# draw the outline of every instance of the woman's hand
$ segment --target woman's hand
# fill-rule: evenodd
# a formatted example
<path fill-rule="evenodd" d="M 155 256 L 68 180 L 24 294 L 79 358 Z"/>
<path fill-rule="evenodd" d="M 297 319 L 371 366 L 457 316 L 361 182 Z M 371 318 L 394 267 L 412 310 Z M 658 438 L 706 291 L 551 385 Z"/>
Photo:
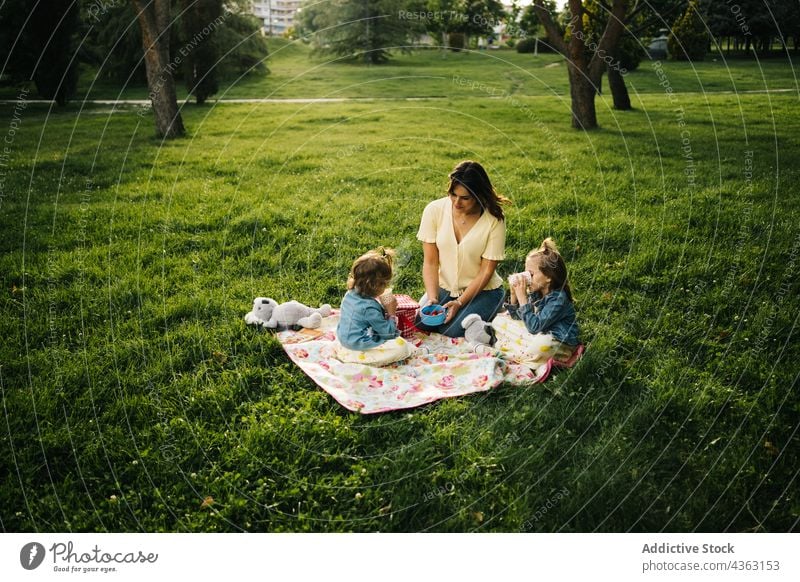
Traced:
<path fill-rule="evenodd" d="M 453 300 L 444 304 L 443 307 L 446 309 L 447 313 L 444 323 L 449 323 L 455 316 L 459 310 L 462 306 L 461 302 L 457 300 Z"/>

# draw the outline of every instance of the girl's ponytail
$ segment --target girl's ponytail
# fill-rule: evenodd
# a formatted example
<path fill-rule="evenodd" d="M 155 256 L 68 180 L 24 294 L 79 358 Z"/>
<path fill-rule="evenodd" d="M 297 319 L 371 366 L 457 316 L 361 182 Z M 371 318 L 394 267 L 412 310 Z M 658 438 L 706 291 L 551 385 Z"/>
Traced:
<path fill-rule="evenodd" d="M 558 249 L 556 243 L 551 237 L 547 237 L 541 244 L 540 249 L 539 247 L 538 252 L 543 253 L 547 252 L 558 253 Z"/>
<path fill-rule="evenodd" d="M 393 262 L 396 255 L 396 251 L 394 249 L 382 246 L 379 246 L 374 252 L 387 262 L 390 267 L 393 267 Z"/>

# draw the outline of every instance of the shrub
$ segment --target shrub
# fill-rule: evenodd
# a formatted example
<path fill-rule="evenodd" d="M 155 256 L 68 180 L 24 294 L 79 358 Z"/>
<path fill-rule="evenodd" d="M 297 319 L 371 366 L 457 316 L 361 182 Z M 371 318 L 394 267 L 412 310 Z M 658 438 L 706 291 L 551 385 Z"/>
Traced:
<path fill-rule="evenodd" d="M 535 50 L 536 40 L 533 38 L 525 38 L 518 41 L 516 45 L 516 49 L 518 53 L 533 53 Z"/>
<path fill-rule="evenodd" d="M 449 34 L 448 39 L 448 44 L 450 49 L 457 52 L 465 48 L 465 37 L 464 33 L 455 32 Z"/>
<path fill-rule="evenodd" d="M 709 37 L 698 9 L 696 0 L 692 0 L 684 13 L 674 24 L 668 39 L 668 51 L 673 60 L 702 61 L 708 49 Z"/>

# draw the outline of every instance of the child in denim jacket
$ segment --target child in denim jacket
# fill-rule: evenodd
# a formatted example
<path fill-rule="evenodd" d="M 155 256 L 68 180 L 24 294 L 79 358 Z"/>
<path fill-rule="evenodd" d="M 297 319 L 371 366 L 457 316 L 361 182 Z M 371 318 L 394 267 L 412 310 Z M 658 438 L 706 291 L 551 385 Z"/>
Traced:
<path fill-rule="evenodd" d="M 337 357 L 342 361 L 380 366 L 408 358 L 415 353 L 415 347 L 402 338 L 398 330 L 396 313 L 397 302 L 393 294 L 387 292 L 392 276 L 393 250 L 381 248 L 370 251 L 354 261 L 348 280 L 348 290 L 342 301 L 337 333 L 340 346 L 337 351 Z"/>
<path fill-rule="evenodd" d="M 579 330 L 565 263 L 552 238 L 546 238 L 538 249 L 528 254 L 525 266 L 530 277 L 515 277 L 511 279 L 511 302 L 505 306 L 512 318 L 524 323 L 525 331 L 519 329 L 519 325 L 505 325 L 500 321 L 495 328 L 498 339 L 495 347 L 521 363 L 537 364 L 551 357 L 558 359 L 568 359 L 579 342 Z"/>

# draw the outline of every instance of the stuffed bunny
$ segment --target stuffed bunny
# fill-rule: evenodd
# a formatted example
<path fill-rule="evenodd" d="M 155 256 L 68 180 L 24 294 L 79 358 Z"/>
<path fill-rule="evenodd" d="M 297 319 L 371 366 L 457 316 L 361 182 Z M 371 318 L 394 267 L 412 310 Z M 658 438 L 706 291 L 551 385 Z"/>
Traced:
<path fill-rule="evenodd" d="M 331 305 L 325 304 L 316 310 L 295 301 L 279 304 L 271 298 L 257 297 L 254 301 L 253 310 L 245 316 L 246 323 L 258 325 L 272 329 L 284 329 L 300 327 L 313 329 L 320 327 L 322 318 L 331 315 Z"/>
<path fill-rule="evenodd" d="M 465 331 L 465 338 L 472 348 L 476 351 L 493 351 L 485 348 L 477 349 L 481 346 L 492 347 L 496 342 L 496 336 L 494 330 L 490 324 L 482 320 L 478 314 L 474 313 L 467 316 L 462 320 L 461 324 Z"/>

